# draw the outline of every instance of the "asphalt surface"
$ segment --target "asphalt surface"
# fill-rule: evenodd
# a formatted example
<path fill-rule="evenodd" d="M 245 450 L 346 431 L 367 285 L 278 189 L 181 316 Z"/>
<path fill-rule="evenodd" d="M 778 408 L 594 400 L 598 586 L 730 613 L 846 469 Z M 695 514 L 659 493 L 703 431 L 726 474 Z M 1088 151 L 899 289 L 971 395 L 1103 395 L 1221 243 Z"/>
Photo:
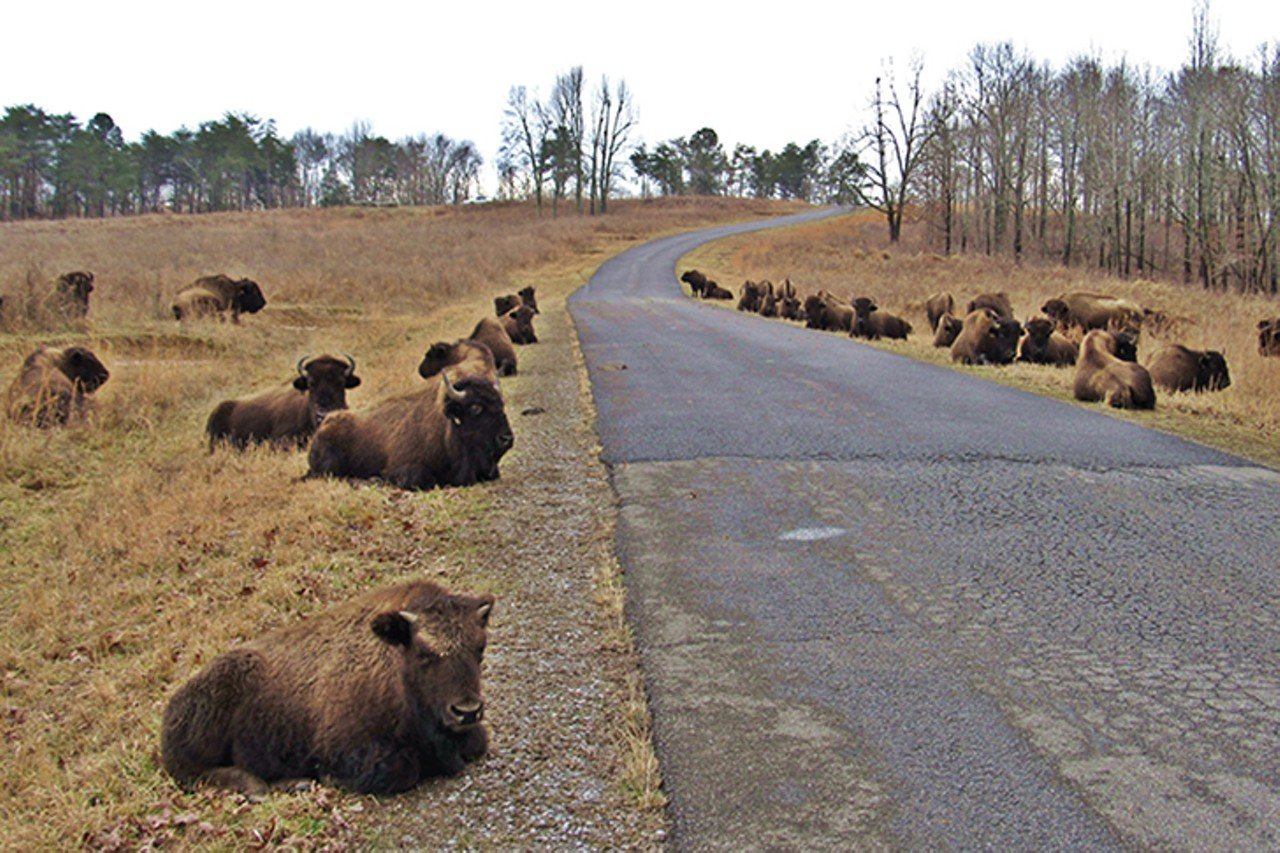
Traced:
<path fill-rule="evenodd" d="M 1120 420 L 782 322 L 717 309 L 681 295 L 674 263 L 701 242 L 739 231 L 785 224 L 778 220 L 672 237 L 637 248 L 606 264 L 569 302 L 591 376 L 603 454 L 621 505 L 617 545 L 646 678 L 676 849 L 922 848 L 937 849 L 1280 848 L 1280 473 Z"/>

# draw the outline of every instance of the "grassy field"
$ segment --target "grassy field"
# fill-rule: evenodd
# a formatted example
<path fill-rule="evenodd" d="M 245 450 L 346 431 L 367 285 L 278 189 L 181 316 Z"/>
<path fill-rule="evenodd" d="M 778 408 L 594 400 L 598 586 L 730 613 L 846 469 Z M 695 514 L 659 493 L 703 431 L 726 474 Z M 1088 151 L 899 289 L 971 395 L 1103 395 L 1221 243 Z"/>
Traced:
<path fill-rule="evenodd" d="M 736 292 L 744 280 L 791 280 L 802 297 L 823 288 L 841 297 L 870 296 L 884 309 L 910 320 L 914 331 L 907 341 L 873 342 L 874 346 L 1069 401 L 1074 370 L 1019 364 L 999 368 L 951 365 L 948 349 L 935 349 L 923 309 L 925 299 L 939 291 L 951 291 L 960 307 L 980 292 L 1007 291 L 1019 320 L 1034 316 L 1045 300 L 1068 290 L 1100 291 L 1131 299 L 1176 319 L 1171 328 L 1162 334 L 1144 331 L 1139 348 L 1140 363 L 1161 343 L 1181 343 L 1195 349 L 1219 349 L 1227 359 L 1233 385 L 1217 393 L 1171 393 L 1159 391 L 1155 412 L 1120 412 L 1101 404 L 1082 404 L 1240 454 L 1280 469 L 1280 359 L 1258 356 L 1256 321 L 1280 314 L 1280 301 L 1144 280 L 1119 280 L 1084 270 L 1025 266 L 982 256 L 943 256 L 919 250 L 909 230 L 900 246 L 888 246 L 882 216 L 866 211 L 813 224 L 726 239 L 706 246 L 683 258 L 678 269 L 697 268 Z"/>
<path fill-rule="evenodd" d="M 607 217 L 538 217 L 522 205 L 454 209 L 306 211 L 0 225 L 0 290 L 7 298 L 0 353 L 7 383 L 36 342 L 89 344 L 112 372 L 89 428 L 43 431 L 0 421 L 0 732 L 0 834 L 13 849 L 46 849 L 82 843 L 102 849 L 164 843 L 236 848 L 271 842 L 314 847 L 369 838 L 371 808 L 330 788 L 250 802 L 234 795 L 180 792 L 158 767 L 159 714 L 174 689 L 210 659 L 238 642 L 372 586 L 425 572 L 457 590 L 492 591 L 500 597 L 494 645 L 532 645 L 515 618 L 526 581 L 509 569 L 525 544 L 506 516 L 521 487 L 544 490 L 598 463 L 589 453 L 565 456 L 554 465 L 529 454 L 537 428 L 513 415 L 517 446 L 503 463 L 503 480 L 469 489 L 417 493 L 300 479 L 306 468 L 303 454 L 264 451 L 207 453 L 201 430 L 215 402 L 288 381 L 299 355 L 327 350 L 354 354 L 365 383 L 348 396 L 353 409 L 414 386 L 418 361 L 430 341 L 464 337 L 496 296 L 533 282 L 571 342 L 562 300 L 606 258 L 644 238 L 703 225 L 787 211 L 786 205 L 700 200 L 622 203 Z M 167 312 L 172 295 L 198 276 L 218 271 L 259 281 L 270 304 L 239 326 L 212 323 L 179 327 Z M 659 802 L 645 754 L 623 755 L 643 734 L 643 708 L 635 710 L 635 684 L 621 675 L 606 697 L 620 707 L 629 694 L 633 709 L 610 724 L 634 732 L 600 736 L 620 802 L 633 809 Z M 612 508 L 595 496 L 593 508 L 589 608 L 615 613 L 613 620 L 588 620 L 594 630 L 615 632 L 592 647 L 622 670 L 632 666 L 617 620 L 616 586 L 603 537 Z M 43 323 L 34 307 L 44 282 L 69 269 L 91 269 L 97 277 L 89 319 L 69 326 Z M 561 431 L 581 443 L 591 438 L 578 401 L 541 400 L 537 362 L 565 356 L 529 347 L 532 371 L 505 384 L 509 409 L 527 399 L 568 406 Z M 422 808 L 446 812 L 457 789 L 439 786 Z M 477 838 L 447 824 L 440 839 Z M 532 534 L 552 541 L 563 533 L 547 525 Z M 504 695 L 490 665 L 486 691 Z M 564 436 L 545 426 L 547 447 Z"/>

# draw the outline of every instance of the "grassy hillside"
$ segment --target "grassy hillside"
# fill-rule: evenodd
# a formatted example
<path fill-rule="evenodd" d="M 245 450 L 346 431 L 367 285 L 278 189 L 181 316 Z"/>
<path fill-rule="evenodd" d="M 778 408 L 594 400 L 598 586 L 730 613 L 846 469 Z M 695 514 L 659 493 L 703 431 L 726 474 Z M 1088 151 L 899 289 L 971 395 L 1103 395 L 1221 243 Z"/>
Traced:
<path fill-rule="evenodd" d="M 1224 391 L 1203 394 L 1158 392 L 1155 412 L 1121 413 L 1100 404 L 1083 404 L 1232 451 L 1280 469 L 1280 359 L 1258 356 L 1256 323 L 1260 318 L 1280 315 L 1280 302 L 1268 298 L 1216 292 L 1153 281 L 1111 279 L 1086 270 L 1014 264 L 978 255 L 945 257 L 917 250 L 910 233 L 898 247 L 886 244 L 883 216 L 863 211 L 819 223 L 727 239 L 709 245 L 683 258 L 679 268 L 696 267 L 736 292 L 745 279 L 780 281 L 788 277 L 803 296 L 823 288 L 842 297 L 871 296 L 882 309 L 903 316 L 913 324 L 913 333 L 906 342 L 879 341 L 870 345 L 951 367 L 948 349 L 935 349 L 923 309 L 924 301 L 935 292 L 950 291 L 961 309 L 977 293 L 1007 291 L 1019 320 L 1038 314 L 1045 300 L 1069 290 L 1099 291 L 1131 299 L 1173 318 L 1167 330 L 1142 332 L 1138 356 L 1140 363 L 1161 343 L 1181 343 L 1192 348 L 1221 350 L 1228 362 L 1232 385 Z M 1074 369 L 1017 364 L 1006 367 L 963 367 L 955 368 L 1069 401 Z"/>
<path fill-rule="evenodd" d="M 516 804 L 493 838 L 527 839 L 537 817 L 527 805 L 544 797 L 538 774 L 549 768 L 536 713 L 573 690 L 596 691 L 583 743 L 557 749 L 606 785 L 589 814 L 604 847 L 630 843 L 662 821 L 641 808 L 659 800 L 644 747 L 644 707 L 635 703 L 634 663 L 617 612 L 609 541 L 612 507 L 594 454 L 590 418 L 563 299 L 609 255 L 655 234 L 783 211 L 781 204 L 625 202 L 606 218 L 537 216 L 525 205 L 413 210 L 337 210 L 0 225 L 0 291 L 6 295 L 5 331 L 0 334 L 0 374 L 7 383 L 36 342 L 88 344 L 112 370 L 92 426 L 42 432 L 0 419 L 0 833 L 14 849 L 48 849 L 83 842 L 104 848 L 170 841 L 237 848 L 268 841 L 307 846 L 366 839 L 386 822 L 377 809 L 399 808 L 413 814 L 401 835 L 427 845 L 474 837 L 457 792 L 476 781 L 523 779 L 490 794 Z M 458 781 L 429 785 L 387 807 L 326 789 L 253 803 L 235 795 L 180 792 L 158 767 L 159 714 L 175 688 L 208 661 L 235 643 L 376 585 L 424 573 L 458 589 L 499 595 L 486 676 L 496 756 Z M 465 336 L 497 296 L 529 283 L 539 289 L 543 344 L 521 349 L 522 374 L 502 384 L 517 441 L 494 484 L 425 493 L 301 479 L 306 457 L 298 453 L 205 451 L 202 426 L 215 402 L 288 381 L 300 355 L 327 350 L 352 353 L 364 382 L 347 397 L 355 409 L 419 383 L 415 367 L 431 341 Z M 217 272 L 256 279 L 270 304 L 240 325 L 177 325 L 167 312 L 171 296 L 197 276 Z M 87 322 L 49 325 L 32 309 L 49 279 L 69 269 L 91 269 L 98 277 Z"/>

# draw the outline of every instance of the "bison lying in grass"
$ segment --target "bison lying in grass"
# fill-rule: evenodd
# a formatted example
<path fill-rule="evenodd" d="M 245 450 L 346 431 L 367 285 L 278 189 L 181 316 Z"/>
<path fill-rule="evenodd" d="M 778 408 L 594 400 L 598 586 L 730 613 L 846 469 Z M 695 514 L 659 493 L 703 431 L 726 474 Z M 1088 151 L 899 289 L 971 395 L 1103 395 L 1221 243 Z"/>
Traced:
<path fill-rule="evenodd" d="M 1156 398 L 1150 374 L 1144 367 L 1122 357 L 1132 345 L 1116 335 L 1102 330 L 1092 330 L 1082 340 L 1073 389 L 1075 399 L 1087 402 L 1105 401 L 1115 408 L 1151 409 L 1155 407 Z"/>
<path fill-rule="evenodd" d="M 455 775 L 487 751 L 481 687 L 481 664 L 494 597 L 454 594 L 424 579 L 382 589 L 335 607 L 222 654 L 176 692 L 164 712 L 161 742 L 163 767 L 182 786 L 206 784 L 253 794 L 315 778 L 359 793 L 388 794 L 407 790 L 429 776 Z"/>
<path fill-rule="evenodd" d="M 229 317 L 232 323 L 239 323 L 239 314 L 244 313 L 256 313 L 266 306 L 266 300 L 258 284 L 247 278 L 235 280 L 223 274 L 199 278 L 193 286 L 179 293 L 172 307 L 174 318 L 180 321 L 216 316 L 225 321 Z"/>
<path fill-rule="evenodd" d="M 16 421 L 43 428 L 63 425 L 84 419 L 91 409 L 90 395 L 106 382 L 110 375 L 107 369 L 90 349 L 79 346 L 56 348 L 40 346 L 26 357 L 18 375 L 9 388 L 6 403 L 9 416 Z"/>
<path fill-rule="evenodd" d="M 318 426 L 329 413 L 347 409 L 346 391 L 362 384 L 355 372 L 355 360 L 348 355 L 340 358 L 325 354 L 314 357 L 303 357 L 297 364 L 297 376 L 286 384 L 251 397 L 223 401 L 212 411 L 206 426 L 211 451 L 220 442 L 242 450 L 251 444 L 268 443 L 280 448 L 299 448 L 305 446 Z"/>

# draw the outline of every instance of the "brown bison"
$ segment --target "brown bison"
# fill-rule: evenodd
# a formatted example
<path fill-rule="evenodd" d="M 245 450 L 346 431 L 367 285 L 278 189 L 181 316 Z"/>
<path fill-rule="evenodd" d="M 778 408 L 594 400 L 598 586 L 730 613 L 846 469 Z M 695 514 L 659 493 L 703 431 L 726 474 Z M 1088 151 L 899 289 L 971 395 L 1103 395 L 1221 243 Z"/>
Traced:
<path fill-rule="evenodd" d="M 961 330 L 951 348 L 951 360 L 965 364 L 1007 365 L 1014 360 L 1022 330 L 1021 324 L 1014 320 L 999 317 L 991 309 L 978 309 L 966 315 Z"/>
<path fill-rule="evenodd" d="M 1160 347 L 1147 360 L 1146 367 L 1154 384 L 1168 391 L 1213 391 L 1225 389 L 1231 385 L 1227 363 L 1221 352 L 1211 350 L 1203 351 L 1193 350 L 1177 343 Z"/>
<path fill-rule="evenodd" d="M 851 337 L 860 337 L 873 340 L 883 337 L 893 339 L 906 339 L 913 327 L 905 319 L 880 311 L 872 298 L 860 297 L 854 300 L 853 305 L 855 316 L 850 334 Z"/>
<path fill-rule="evenodd" d="M 1045 317 L 1034 317 L 1027 321 L 1025 327 L 1027 336 L 1021 342 L 1018 361 L 1059 366 L 1067 366 L 1076 364 L 1078 354 L 1078 346 L 1076 342 L 1057 332 L 1055 322 Z"/>
<path fill-rule="evenodd" d="M 746 280 L 740 290 L 740 296 L 737 306 L 737 310 L 758 313 L 766 292 L 764 284 Z"/>
<path fill-rule="evenodd" d="M 453 593 L 429 581 L 419 580 L 376 590 L 223 653 L 174 693 L 163 714 L 161 739 L 162 763 L 167 772 L 183 787 L 205 784 L 250 794 L 297 785 L 307 779 L 330 781 L 359 794 L 392 794 L 410 789 L 426 777 L 455 775 L 488 750 L 480 672 L 494 596 Z"/>
<path fill-rule="evenodd" d="M 499 318 L 504 329 L 513 344 L 521 345 L 537 343 L 537 338 L 534 330 L 533 319 L 535 312 L 530 306 L 522 304 Z"/>
<path fill-rule="evenodd" d="M 243 313 L 258 313 L 267 303 L 258 283 L 246 278 L 235 280 L 224 274 L 198 278 L 193 286 L 179 293 L 172 307 L 175 319 L 180 320 L 216 316 L 225 321 L 229 315 L 232 323 L 239 323 L 239 315 Z"/>
<path fill-rule="evenodd" d="M 733 299 L 733 295 L 731 291 L 718 285 L 714 280 L 708 280 L 702 292 L 702 299 L 709 299 L 729 300 Z"/>
<path fill-rule="evenodd" d="M 362 384 L 355 372 L 355 360 L 348 355 L 340 358 L 327 354 L 299 359 L 296 369 L 298 376 L 286 384 L 252 397 L 223 401 L 210 413 L 206 426 L 211 451 L 221 442 L 241 450 L 251 444 L 268 443 L 279 448 L 304 447 L 327 414 L 347 409 L 346 391 Z"/>
<path fill-rule="evenodd" d="M 54 348 L 41 345 L 24 359 L 18 375 L 8 389 L 7 410 L 12 420 L 44 428 L 85 421 L 92 412 L 91 394 L 105 383 L 111 374 L 91 350 L 80 346 Z"/>
<path fill-rule="evenodd" d="M 696 269 L 690 269 L 680 276 L 681 281 L 689 285 L 692 294 L 701 298 L 707 298 L 704 294 L 709 281 L 705 275 Z"/>
<path fill-rule="evenodd" d="M 945 314 L 955 315 L 955 301 L 953 295 L 949 292 L 941 292 L 932 295 L 925 301 L 925 311 L 931 330 L 936 331 L 941 317 Z"/>
<path fill-rule="evenodd" d="M 540 313 L 536 301 L 535 289 L 532 285 L 522 289 L 516 294 L 512 294 L 496 297 L 494 301 L 496 316 L 501 317 L 521 305 L 529 305 L 535 314 Z"/>
<path fill-rule="evenodd" d="M 425 490 L 437 487 L 471 485 L 478 481 L 498 479 L 498 461 L 513 446 L 513 436 L 506 416 L 491 354 L 484 345 L 471 342 L 469 347 L 483 351 L 483 357 L 470 357 L 429 377 L 426 389 L 386 400 L 361 413 L 341 412 L 328 416 L 313 436 L 309 453 L 309 477 L 328 476 L 362 479 L 379 478 L 401 488 Z"/>
<path fill-rule="evenodd" d="M 482 342 L 470 339 L 452 342 L 437 342 L 430 346 L 418 368 L 419 375 L 424 379 L 428 379 L 450 366 L 471 362 L 470 369 L 497 375 L 497 364 L 489 347 Z"/>
<path fill-rule="evenodd" d="M 823 290 L 806 299 L 804 307 L 807 319 L 806 324 L 808 328 L 849 333 L 852 332 L 855 313 L 851 305 Z"/>
<path fill-rule="evenodd" d="M 83 318 L 88 314 L 90 294 L 94 289 L 94 273 L 87 271 L 73 271 L 59 276 L 55 283 L 55 288 L 51 308 L 60 315 L 69 318 Z"/>
<path fill-rule="evenodd" d="M 499 319 L 484 317 L 478 323 L 468 339 L 484 344 L 492 353 L 497 371 L 503 377 L 517 374 L 517 357 L 513 342 L 504 325 Z"/>
<path fill-rule="evenodd" d="M 795 295 L 788 295 L 781 298 L 778 305 L 778 316 L 783 319 L 792 320 L 802 320 L 802 308 L 800 300 Z"/>
<path fill-rule="evenodd" d="M 999 318 L 1009 320 L 1014 319 L 1014 315 L 1008 295 L 1004 292 L 995 292 L 993 293 L 984 293 L 977 296 L 969 302 L 966 311 L 970 313 L 976 310 L 985 309 L 991 311 Z"/>
<path fill-rule="evenodd" d="M 1280 318 L 1262 319 L 1257 324 L 1259 335 L 1259 353 L 1264 357 L 1280 356 Z"/>
<path fill-rule="evenodd" d="M 1139 329 L 1145 315 L 1141 306 L 1134 302 L 1107 295 L 1087 292 L 1068 292 L 1049 300 L 1041 307 L 1041 311 L 1055 321 L 1063 331 L 1075 325 L 1085 331 L 1100 329 L 1114 331 Z"/>
<path fill-rule="evenodd" d="M 1150 374 L 1143 366 L 1116 357 L 1117 342 L 1114 334 L 1102 330 L 1091 330 L 1084 338 L 1081 344 L 1073 390 L 1075 399 L 1088 402 L 1105 401 L 1115 408 L 1154 409 L 1155 395 Z"/>
<path fill-rule="evenodd" d="M 759 313 L 762 317 L 773 318 L 779 316 L 779 304 L 777 296 L 770 287 L 764 295 L 761 301 Z"/>
<path fill-rule="evenodd" d="M 937 348 L 951 347 L 963 328 L 963 320 L 945 311 L 938 319 L 933 342 L 933 346 Z"/>

